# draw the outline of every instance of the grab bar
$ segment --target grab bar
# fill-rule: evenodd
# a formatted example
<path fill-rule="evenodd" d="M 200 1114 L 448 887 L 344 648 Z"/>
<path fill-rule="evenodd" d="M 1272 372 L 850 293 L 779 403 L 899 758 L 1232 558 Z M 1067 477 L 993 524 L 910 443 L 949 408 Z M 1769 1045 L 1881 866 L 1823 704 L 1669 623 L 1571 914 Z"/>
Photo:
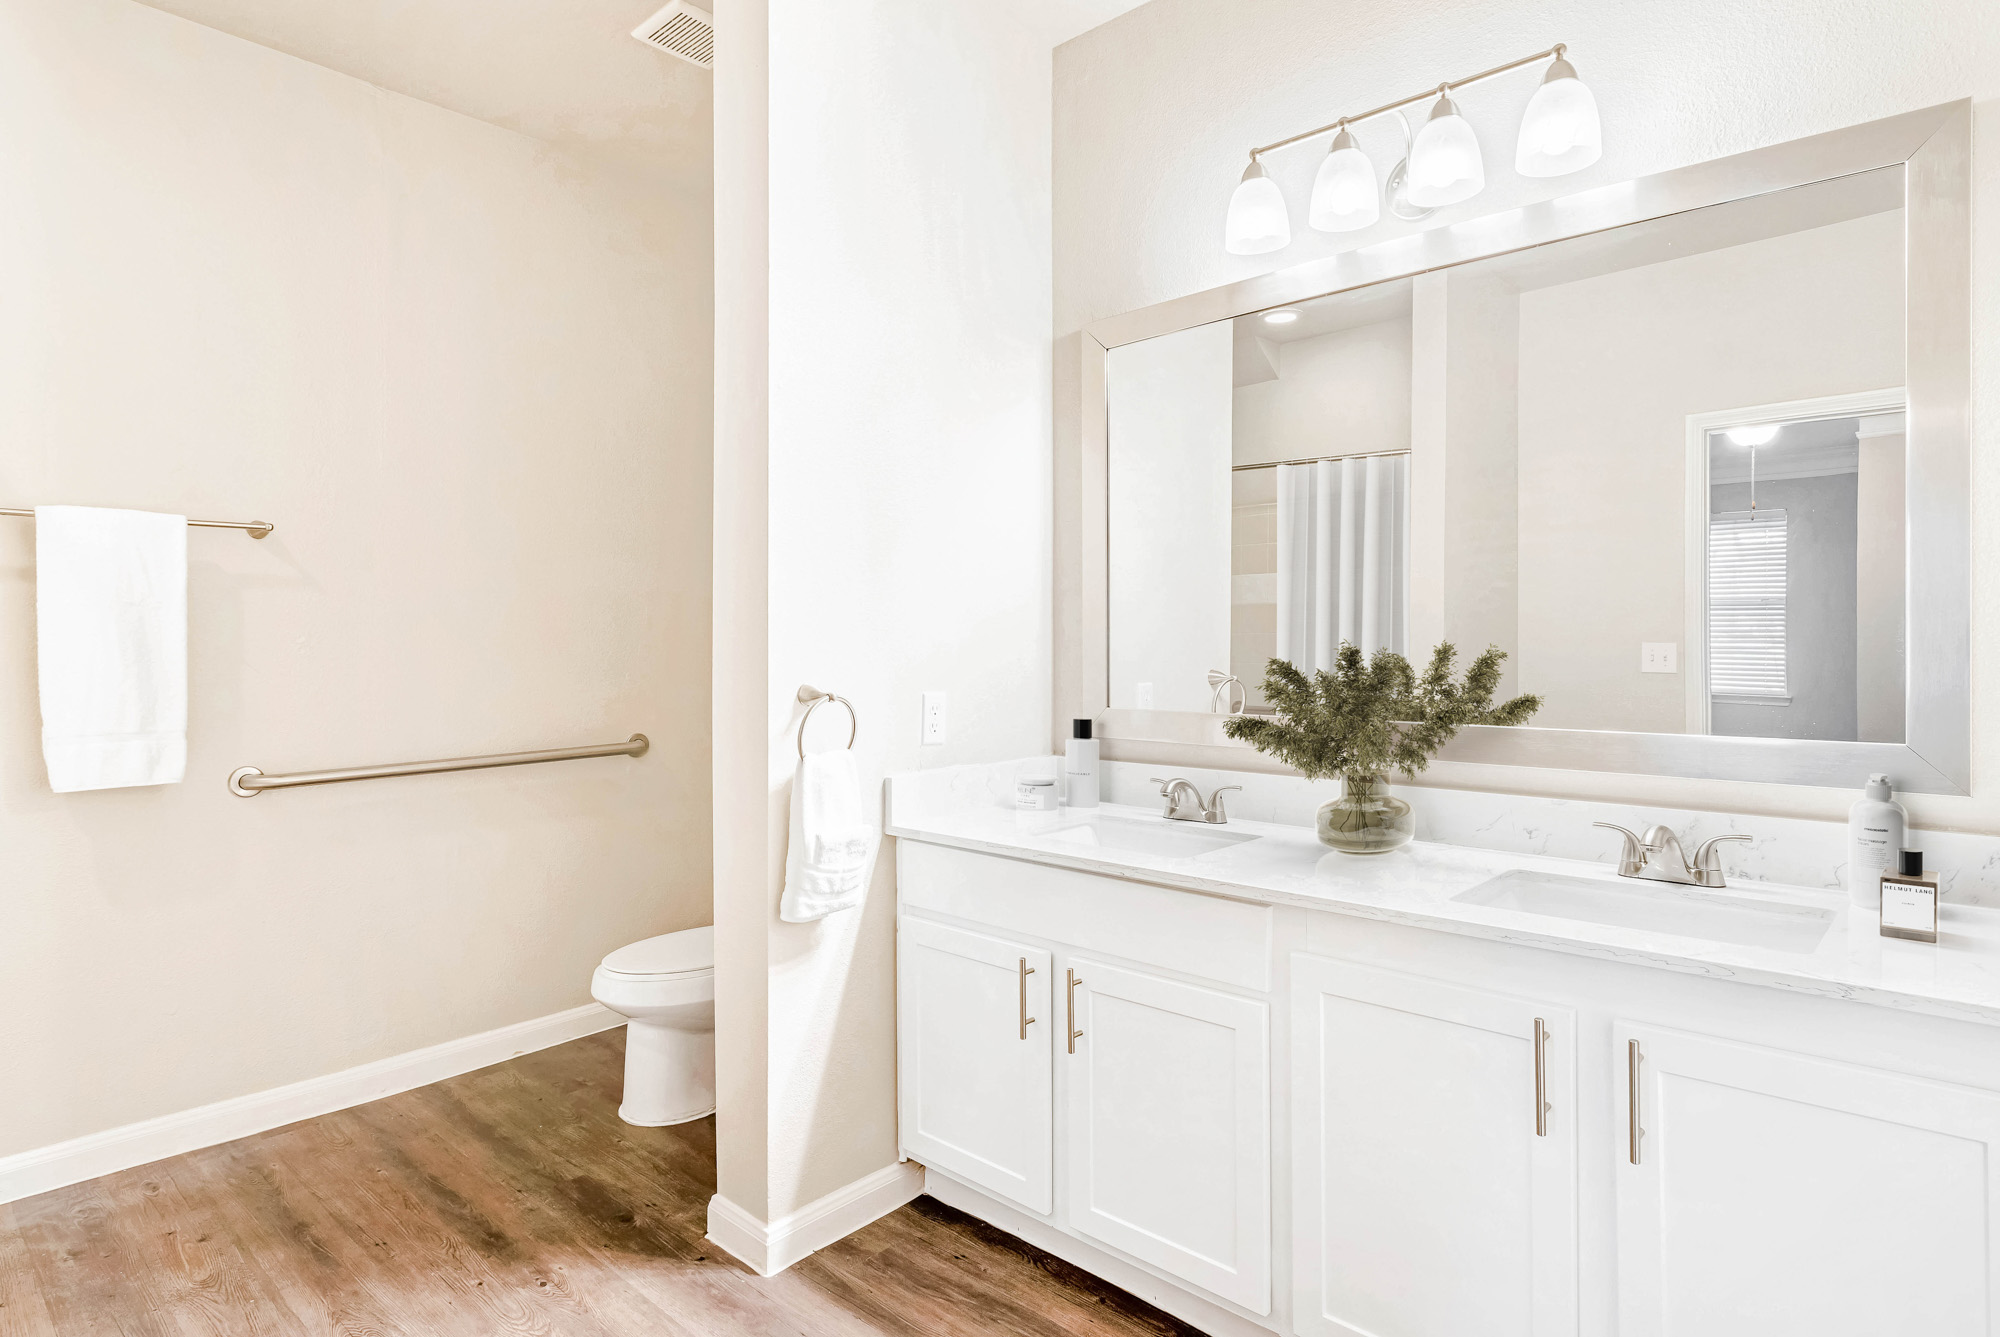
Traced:
<path fill-rule="evenodd" d="M 627 742 L 567 748 L 276 775 L 265 775 L 259 768 L 245 766 L 231 773 L 228 788 L 238 796 L 252 797 L 265 790 L 397 776 L 480 769 L 614 755 L 641 756 L 649 749 L 649 741 L 644 734 L 634 734 Z"/>

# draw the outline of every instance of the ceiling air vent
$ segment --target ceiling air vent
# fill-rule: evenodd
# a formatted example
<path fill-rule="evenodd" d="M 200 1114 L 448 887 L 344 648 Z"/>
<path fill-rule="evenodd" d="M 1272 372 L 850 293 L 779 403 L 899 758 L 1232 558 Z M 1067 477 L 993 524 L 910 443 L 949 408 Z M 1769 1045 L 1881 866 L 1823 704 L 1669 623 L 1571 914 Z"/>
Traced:
<path fill-rule="evenodd" d="M 683 0 L 674 0 L 633 30 L 631 35 L 639 41 L 704 68 L 712 68 L 714 28 L 712 14 Z"/>

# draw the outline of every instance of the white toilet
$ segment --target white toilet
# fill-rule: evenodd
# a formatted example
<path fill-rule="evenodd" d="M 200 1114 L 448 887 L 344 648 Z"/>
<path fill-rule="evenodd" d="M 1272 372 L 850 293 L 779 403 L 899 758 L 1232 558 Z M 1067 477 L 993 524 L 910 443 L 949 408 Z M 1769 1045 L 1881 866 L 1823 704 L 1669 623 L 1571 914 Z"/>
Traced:
<path fill-rule="evenodd" d="M 703 1117 L 715 1110 L 713 1019 L 713 928 L 702 927 L 650 938 L 619 948 L 606 956 L 592 977 L 591 994 L 600 1004 L 628 1018 L 624 1088 L 618 1115 L 627 1123 L 646 1127 L 676 1124 Z"/>

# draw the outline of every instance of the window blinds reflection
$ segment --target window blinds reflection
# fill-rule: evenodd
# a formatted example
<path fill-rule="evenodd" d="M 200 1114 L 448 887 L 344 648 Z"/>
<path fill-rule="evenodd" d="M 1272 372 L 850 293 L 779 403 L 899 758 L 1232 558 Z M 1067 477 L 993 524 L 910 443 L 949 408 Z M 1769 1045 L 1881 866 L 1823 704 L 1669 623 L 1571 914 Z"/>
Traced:
<path fill-rule="evenodd" d="M 1277 656 L 1308 672 L 1331 666 L 1341 642 L 1353 643 L 1368 654 L 1381 647 L 1407 654 L 1408 592 L 1408 457 L 1376 455 L 1277 466 Z"/>
<path fill-rule="evenodd" d="M 1708 641 L 1709 691 L 1714 698 L 1751 698 L 1760 702 L 1779 703 L 1787 698 L 1786 598 L 1787 594 L 1787 516 L 1782 509 L 1711 514 L 1708 532 Z"/>

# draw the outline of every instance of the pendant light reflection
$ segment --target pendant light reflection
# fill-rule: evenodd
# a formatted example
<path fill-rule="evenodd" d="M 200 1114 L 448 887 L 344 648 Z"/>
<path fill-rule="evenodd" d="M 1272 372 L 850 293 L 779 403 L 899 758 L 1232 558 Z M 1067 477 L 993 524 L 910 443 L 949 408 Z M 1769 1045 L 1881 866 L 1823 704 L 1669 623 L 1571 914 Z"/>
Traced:
<path fill-rule="evenodd" d="M 1724 436 L 1731 444 L 1748 449 L 1749 461 L 1749 509 L 1754 514 L 1757 510 L 1757 448 L 1770 444 L 1781 432 L 1783 424 L 1756 424 L 1725 429 Z"/>
<path fill-rule="evenodd" d="M 1483 163 L 1476 135 L 1448 95 L 1441 93 L 1411 146 L 1408 169 L 1410 203 L 1421 208 L 1436 208 L 1458 203 L 1478 193 L 1484 186 Z"/>
<path fill-rule="evenodd" d="M 1281 192 L 1258 161 L 1253 157 L 1230 200 L 1225 227 L 1225 245 L 1229 253 L 1243 255 L 1263 254 L 1284 248 L 1290 241 L 1289 218 Z"/>
<path fill-rule="evenodd" d="M 1574 67 L 1560 54 L 1552 63 L 1524 112 L 1517 145 L 1516 169 L 1521 175 L 1539 178 L 1559 176 L 1585 168 L 1601 157 L 1601 124 L 1593 95 L 1577 76 Z"/>
<path fill-rule="evenodd" d="M 1354 231 L 1371 225 L 1378 220 L 1380 195 L 1373 163 L 1358 147 L 1350 131 L 1343 126 L 1334 140 L 1316 175 L 1309 206 L 1309 223 L 1315 229 L 1328 232 Z"/>

